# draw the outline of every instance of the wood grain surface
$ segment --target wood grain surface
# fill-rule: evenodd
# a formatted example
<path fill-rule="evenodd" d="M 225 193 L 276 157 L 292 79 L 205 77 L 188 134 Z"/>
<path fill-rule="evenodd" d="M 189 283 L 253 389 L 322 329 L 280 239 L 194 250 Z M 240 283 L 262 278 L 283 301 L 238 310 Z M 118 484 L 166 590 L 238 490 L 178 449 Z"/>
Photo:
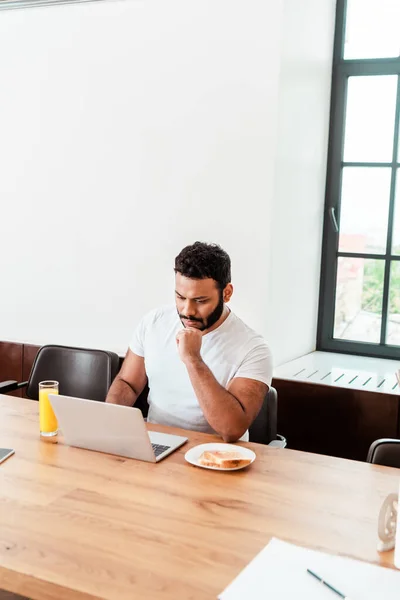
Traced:
<path fill-rule="evenodd" d="M 16 454 L 0 465 L 0 588 L 39 600 L 140 599 L 213 599 L 268 542 L 273 535 L 290 542 L 393 567 L 393 553 L 378 555 L 377 550 L 377 519 L 380 506 L 386 495 L 398 490 L 399 470 L 289 450 L 281 450 L 248 443 L 258 457 L 248 469 L 231 473 L 206 470 L 189 465 L 184 458 L 185 452 L 194 445 L 218 439 L 210 435 L 186 432 L 190 442 L 159 463 L 152 464 L 69 447 L 61 443 L 51 444 L 39 439 L 38 402 L 0 395 L 0 446 L 14 448 Z M 182 430 L 151 426 L 155 429 L 183 434 Z"/>

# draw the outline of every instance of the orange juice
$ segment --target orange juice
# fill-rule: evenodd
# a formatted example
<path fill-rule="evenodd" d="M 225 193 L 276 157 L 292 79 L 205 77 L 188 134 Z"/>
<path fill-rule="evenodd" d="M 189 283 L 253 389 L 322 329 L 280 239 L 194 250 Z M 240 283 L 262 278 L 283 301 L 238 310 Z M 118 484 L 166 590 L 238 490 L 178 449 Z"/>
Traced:
<path fill-rule="evenodd" d="M 57 435 L 58 423 L 48 397 L 51 394 L 58 394 L 58 386 L 57 382 L 43 382 L 43 384 L 39 384 L 39 411 L 40 431 L 42 435 L 46 436 Z M 46 383 L 52 383 L 57 385 L 50 386 L 42 385 Z"/>

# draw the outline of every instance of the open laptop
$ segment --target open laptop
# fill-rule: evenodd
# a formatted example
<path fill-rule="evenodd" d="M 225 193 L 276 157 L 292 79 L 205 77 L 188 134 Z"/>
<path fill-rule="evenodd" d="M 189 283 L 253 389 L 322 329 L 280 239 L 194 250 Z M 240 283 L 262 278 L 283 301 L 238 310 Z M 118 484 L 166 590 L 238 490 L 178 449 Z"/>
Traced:
<path fill-rule="evenodd" d="M 49 394 L 49 399 L 56 416 L 66 444 L 73 446 L 136 459 L 149 462 L 158 462 L 170 454 L 186 442 L 188 438 L 174 435 L 148 431 L 141 411 L 135 408 L 95 401 L 60 395 Z"/>

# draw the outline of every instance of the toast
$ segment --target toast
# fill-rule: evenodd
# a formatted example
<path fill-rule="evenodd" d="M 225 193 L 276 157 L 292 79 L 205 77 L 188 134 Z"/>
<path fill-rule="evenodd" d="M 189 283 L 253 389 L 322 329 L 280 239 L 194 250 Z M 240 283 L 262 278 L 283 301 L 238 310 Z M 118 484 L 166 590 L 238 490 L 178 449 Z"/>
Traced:
<path fill-rule="evenodd" d="M 232 451 L 206 451 L 201 454 L 198 460 L 199 465 L 223 469 L 227 469 L 240 467 L 244 467 L 252 462 L 251 458 L 244 457 L 240 452 Z"/>

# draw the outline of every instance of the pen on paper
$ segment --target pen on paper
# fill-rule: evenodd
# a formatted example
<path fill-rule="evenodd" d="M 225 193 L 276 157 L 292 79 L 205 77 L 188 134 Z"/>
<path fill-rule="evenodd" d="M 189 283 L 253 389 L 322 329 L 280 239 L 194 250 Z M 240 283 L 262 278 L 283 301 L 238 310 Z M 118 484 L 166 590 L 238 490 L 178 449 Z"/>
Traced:
<path fill-rule="evenodd" d="M 315 578 L 323 585 L 324 585 L 344 600 L 350 600 L 350 598 L 326 581 L 310 569 L 307 569 L 307 572 Z"/>

